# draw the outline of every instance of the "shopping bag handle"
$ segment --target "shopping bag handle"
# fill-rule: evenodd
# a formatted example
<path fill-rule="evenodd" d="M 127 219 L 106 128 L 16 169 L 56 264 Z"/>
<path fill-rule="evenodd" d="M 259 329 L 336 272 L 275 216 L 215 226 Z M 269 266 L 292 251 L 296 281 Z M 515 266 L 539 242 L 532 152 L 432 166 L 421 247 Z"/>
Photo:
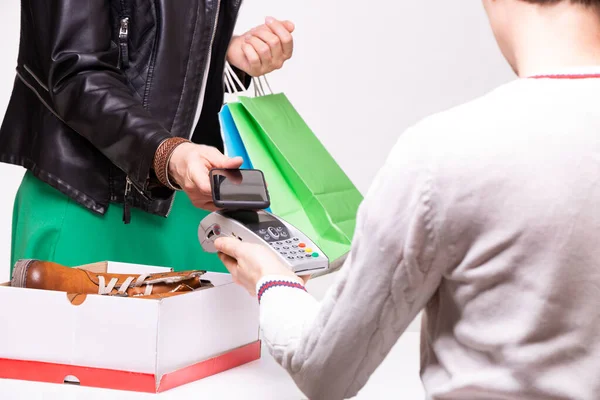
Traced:
<path fill-rule="evenodd" d="M 228 89 L 231 89 L 229 93 L 233 93 L 237 94 L 240 91 L 244 91 L 245 89 L 244 85 L 229 63 L 230 62 L 226 62 L 225 67 L 224 76 L 226 85 L 229 84 Z M 238 87 L 241 89 L 238 91 Z"/>
<path fill-rule="evenodd" d="M 256 92 L 258 88 L 258 95 L 263 96 L 265 96 L 269 94 L 273 94 L 273 92 L 265 75 L 262 76 L 253 78 L 253 84 L 255 88 L 255 92 Z M 261 81 L 261 79 L 265 81 L 264 82 L 269 91 L 268 93 L 266 92 L 265 91 Z"/>
<path fill-rule="evenodd" d="M 225 63 L 224 77 L 224 81 L 228 92 L 233 94 L 238 95 L 243 91 L 245 91 L 245 87 L 236 73 L 228 62 Z M 256 97 L 265 96 L 269 94 L 274 94 L 267 79 L 265 75 L 258 77 L 253 77 L 252 82 L 254 89 L 254 93 Z M 268 93 L 265 89 L 265 85 L 268 90 Z M 262 85 L 264 80 L 264 86 Z"/>

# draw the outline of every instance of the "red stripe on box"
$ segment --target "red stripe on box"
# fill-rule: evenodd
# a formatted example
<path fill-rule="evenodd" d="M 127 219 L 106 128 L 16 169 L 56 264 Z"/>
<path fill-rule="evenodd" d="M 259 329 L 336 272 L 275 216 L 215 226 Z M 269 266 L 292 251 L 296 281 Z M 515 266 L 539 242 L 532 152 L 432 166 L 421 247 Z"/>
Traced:
<path fill-rule="evenodd" d="M 261 350 L 261 342 L 257 341 L 218 356 L 162 376 L 158 389 L 156 385 L 156 379 L 154 374 L 137 373 L 125 371 L 61 364 L 0 358 L 0 378 L 51 383 L 63 384 L 66 377 L 73 376 L 77 378 L 82 386 L 150 393 L 163 392 L 176 387 L 211 376 L 259 359 Z"/>
<path fill-rule="evenodd" d="M 7 359 L 0 359 L 0 378 L 62 384 L 67 376 L 75 376 L 79 381 L 81 386 L 87 386 L 110 389 L 135 391 L 140 392 L 155 393 L 155 378 L 154 374 L 148 374 L 106 369 L 31 361 L 27 361 Z"/>
<path fill-rule="evenodd" d="M 261 354 L 261 342 L 257 341 L 245 346 L 236 349 L 211 359 L 196 364 L 165 375 L 161 379 L 157 392 L 163 392 L 190 382 L 202 379 L 248 363 L 259 359 Z"/>

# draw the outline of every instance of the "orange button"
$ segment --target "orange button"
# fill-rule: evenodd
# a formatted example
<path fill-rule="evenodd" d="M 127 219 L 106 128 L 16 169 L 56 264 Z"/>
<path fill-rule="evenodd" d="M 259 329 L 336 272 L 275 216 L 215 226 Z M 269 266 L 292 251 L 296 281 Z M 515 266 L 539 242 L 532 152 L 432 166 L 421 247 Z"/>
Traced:
<path fill-rule="evenodd" d="M 305 248 L 306 246 L 306 244 L 302 243 L 301 242 L 298 246 L 301 248 Z"/>

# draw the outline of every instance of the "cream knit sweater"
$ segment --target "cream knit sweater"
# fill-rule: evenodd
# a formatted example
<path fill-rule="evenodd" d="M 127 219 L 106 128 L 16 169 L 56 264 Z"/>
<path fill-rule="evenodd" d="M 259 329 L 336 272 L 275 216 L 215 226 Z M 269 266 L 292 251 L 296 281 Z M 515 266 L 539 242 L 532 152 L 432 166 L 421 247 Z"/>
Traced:
<path fill-rule="evenodd" d="M 265 292 L 261 300 L 261 324 L 267 348 L 311 400 L 336 400 L 355 396 L 415 316 L 424 309 L 421 376 L 429 399 L 569 399 L 600 400 L 600 79 L 518 79 L 473 102 L 426 119 L 401 136 L 372 185 L 360 209 L 352 251 L 337 280 L 321 303 L 300 289 L 276 285 Z M 271 275 L 257 285 L 273 280 Z"/>

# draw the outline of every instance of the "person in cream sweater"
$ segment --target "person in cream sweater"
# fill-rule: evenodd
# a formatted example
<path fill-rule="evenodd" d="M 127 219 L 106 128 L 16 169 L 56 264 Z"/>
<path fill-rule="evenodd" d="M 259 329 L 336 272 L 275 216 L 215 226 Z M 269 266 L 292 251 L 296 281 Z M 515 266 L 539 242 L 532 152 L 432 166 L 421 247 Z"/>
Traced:
<path fill-rule="evenodd" d="M 336 281 L 320 303 L 304 290 L 304 282 L 262 248 L 225 237 L 216 241 L 220 255 L 236 281 L 258 298 L 264 341 L 275 358 L 311 400 L 335 400 L 354 397 L 418 313 L 424 311 L 421 344 L 421 375 L 427 399 L 546 399 L 597 400 L 600 393 L 600 0 L 483 0 L 499 47 L 519 78 L 472 102 L 425 119 L 401 135 L 371 186 L 360 209 L 352 249 Z"/>

